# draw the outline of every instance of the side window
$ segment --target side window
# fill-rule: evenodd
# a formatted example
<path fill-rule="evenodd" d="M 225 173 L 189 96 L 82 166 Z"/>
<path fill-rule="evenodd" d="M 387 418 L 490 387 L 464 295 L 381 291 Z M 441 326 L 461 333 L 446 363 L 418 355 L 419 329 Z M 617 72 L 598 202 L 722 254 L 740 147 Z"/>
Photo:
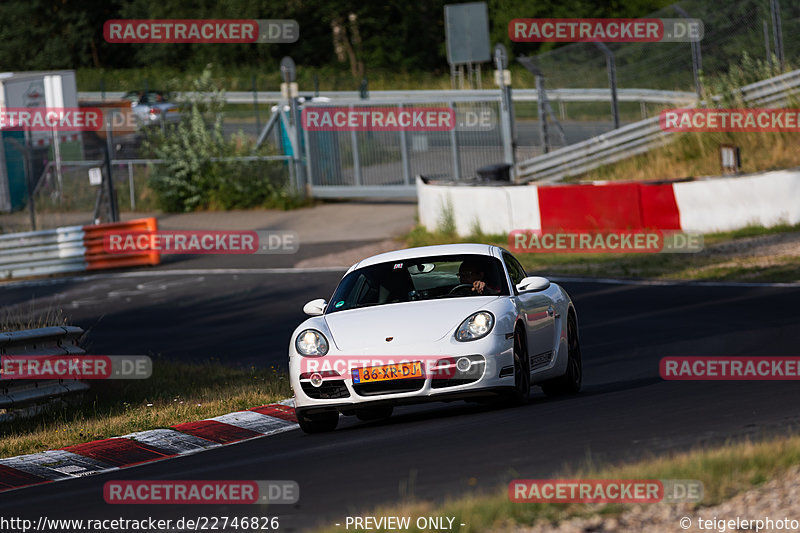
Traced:
<path fill-rule="evenodd" d="M 516 292 L 516 285 L 522 281 L 526 275 L 524 270 L 517 260 L 510 255 L 504 252 L 503 257 L 511 279 L 514 286 L 514 292 Z"/>

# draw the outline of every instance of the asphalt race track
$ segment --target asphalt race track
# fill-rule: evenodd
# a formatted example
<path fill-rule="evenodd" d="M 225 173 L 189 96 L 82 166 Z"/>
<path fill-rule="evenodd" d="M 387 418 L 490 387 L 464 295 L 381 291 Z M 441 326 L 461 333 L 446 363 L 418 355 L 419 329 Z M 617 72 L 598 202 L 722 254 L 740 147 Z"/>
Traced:
<path fill-rule="evenodd" d="M 574 397 L 547 399 L 538 392 L 528 406 L 506 409 L 457 403 L 402 408 L 387 422 L 366 424 L 345 417 L 335 433 L 308 436 L 297 430 L 116 472 L 8 492 L 0 495 L 0 515 L 27 518 L 170 518 L 206 516 L 279 516 L 281 531 L 299 531 L 318 524 L 331 526 L 347 515 L 362 515 L 373 506 L 412 497 L 437 500 L 471 491 L 492 490 L 514 478 L 542 478 L 592 461 L 595 465 L 741 438 L 784 433 L 798 426 L 797 385 L 791 382 L 664 382 L 658 376 L 658 361 L 665 356 L 797 356 L 800 337 L 800 286 L 660 285 L 565 281 L 579 314 L 584 370 L 584 390 Z M 0 287 L 0 297 L 5 304 L 27 303 L 35 296 L 35 306 L 62 305 L 77 326 L 91 327 L 92 352 L 115 354 L 147 353 L 186 359 L 216 356 L 234 364 L 283 364 L 291 331 L 302 318 L 301 305 L 315 297 L 328 297 L 342 272 L 202 274 L 173 275 L 155 271 L 146 276 L 116 274 L 49 283 Z M 296 480 L 300 487 L 300 502 L 292 506 L 116 506 L 103 503 L 103 482 L 116 479 L 231 479 Z"/>

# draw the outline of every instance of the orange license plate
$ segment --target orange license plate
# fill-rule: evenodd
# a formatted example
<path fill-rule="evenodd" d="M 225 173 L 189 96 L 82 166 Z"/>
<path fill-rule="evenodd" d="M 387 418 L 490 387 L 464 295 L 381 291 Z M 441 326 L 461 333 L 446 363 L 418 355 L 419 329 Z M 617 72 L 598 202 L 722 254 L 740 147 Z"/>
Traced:
<path fill-rule="evenodd" d="M 401 363 L 381 366 L 352 369 L 353 384 L 385 381 L 402 379 L 423 378 L 422 363 L 418 361 L 417 362 Z"/>

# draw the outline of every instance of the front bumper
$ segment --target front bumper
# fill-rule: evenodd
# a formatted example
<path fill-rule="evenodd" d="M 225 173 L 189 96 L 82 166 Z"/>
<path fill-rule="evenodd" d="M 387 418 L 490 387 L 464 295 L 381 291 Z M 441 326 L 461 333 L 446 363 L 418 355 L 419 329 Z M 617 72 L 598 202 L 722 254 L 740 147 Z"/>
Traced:
<path fill-rule="evenodd" d="M 332 349 L 326 356 L 314 358 L 320 364 L 327 360 L 338 361 L 342 358 L 353 358 L 357 363 L 365 360 L 391 362 L 425 360 L 428 369 L 421 378 L 400 379 L 367 383 L 355 383 L 349 367 L 337 366 L 335 372 L 318 372 L 324 381 L 318 386 L 312 385 L 307 359 L 290 350 L 290 381 L 295 394 L 296 407 L 317 410 L 336 410 L 347 413 L 361 407 L 411 404 L 429 401 L 445 401 L 494 394 L 497 390 L 513 387 L 513 341 L 502 334 L 491 334 L 485 338 L 477 341 L 463 343 L 453 340 L 433 351 L 430 346 L 400 349 L 394 346 L 394 353 L 356 355 L 339 353 Z M 470 362 L 469 370 L 463 372 L 456 369 L 453 364 L 460 358 L 467 358 Z"/>

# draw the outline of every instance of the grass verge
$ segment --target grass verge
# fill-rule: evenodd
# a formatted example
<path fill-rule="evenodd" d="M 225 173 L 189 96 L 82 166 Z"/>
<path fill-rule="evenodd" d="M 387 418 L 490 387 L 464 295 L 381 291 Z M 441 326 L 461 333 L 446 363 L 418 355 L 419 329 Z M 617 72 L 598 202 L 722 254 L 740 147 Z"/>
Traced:
<path fill-rule="evenodd" d="M 23 305 L 3 309 L 0 313 L 0 332 L 9 332 L 48 327 L 68 325 L 68 319 L 62 308 L 49 307 L 43 310 L 38 309 L 34 307 L 33 299 L 27 306 Z"/>
<path fill-rule="evenodd" d="M 649 254 L 645 253 L 629 254 L 519 253 L 515 255 L 530 275 L 645 278 L 656 279 L 765 282 L 785 282 L 800 281 L 800 225 L 785 224 L 769 228 L 749 227 L 734 231 L 704 235 L 704 251 L 688 254 Z M 477 242 L 509 247 L 507 235 L 486 235 L 476 231 L 469 237 L 457 237 L 449 226 L 432 233 L 420 225 L 404 237 L 408 247 L 459 242 Z"/>
<path fill-rule="evenodd" d="M 165 428 L 178 423 L 194 421 L 259 406 L 284 399 L 291 395 L 286 374 L 273 367 L 264 369 L 260 368 L 234 369 L 212 360 L 199 364 L 157 360 L 153 361 L 152 378 L 145 380 L 122 380 L 96 381 L 82 399 L 52 407 L 34 417 L 8 421 L 0 424 L 0 458 L 43 451 L 150 429 Z"/>
<path fill-rule="evenodd" d="M 570 177 L 566 182 L 585 182 L 599 180 L 615 181 L 620 180 L 635 180 L 672 179 L 678 177 L 712 176 L 721 174 L 719 145 L 728 144 L 739 146 L 741 155 L 741 172 L 746 173 L 785 169 L 800 166 L 800 153 L 794 148 L 800 140 L 800 134 L 787 132 L 779 133 L 760 132 L 744 133 L 726 133 L 704 132 L 705 133 L 679 133 L 673 142 L 633 157 L 608 165 L 603 166 L 579 176 Z"/>
<path fill-rule="evenodd" d="M 596 467 L 588 466 L 574 471 L 566 470 L 554 477 L 569 479 L 698 479 L 704 484 L 704 500 L 696 506 L 716 505 L 744 491 L 757 486 L 789 469 L 800 461 L 800 437 L 792 436 L 755 442 L 746 441 L 645 459 L 634 463 Z M 508 500 L 506 484 L 493 491 L 482 494 L 478 493 L 448 500 L 439 506 L 410 500 L 398 506 L 380 508 L 361 516 L 438 516 L 455 517 L 454 524 L 466 524 L 457 531 L 464 533 L 487 531 L 511 531 L 530 526 L 537 521 L 558 522 L 569 518 L 602 515 L 616 516 L 628 509 L 631 505 L 609 504 L 512 503 Z M 338 531 L 335 527 L 318 530 L 322 533 Z M 518 476 L 512 472 L 508 474 L 508 481 Z M 406 531 L 415 532 L 422 530 L 412 527 Z M 348 531 L 362 531 L 352 528 Z"/>

